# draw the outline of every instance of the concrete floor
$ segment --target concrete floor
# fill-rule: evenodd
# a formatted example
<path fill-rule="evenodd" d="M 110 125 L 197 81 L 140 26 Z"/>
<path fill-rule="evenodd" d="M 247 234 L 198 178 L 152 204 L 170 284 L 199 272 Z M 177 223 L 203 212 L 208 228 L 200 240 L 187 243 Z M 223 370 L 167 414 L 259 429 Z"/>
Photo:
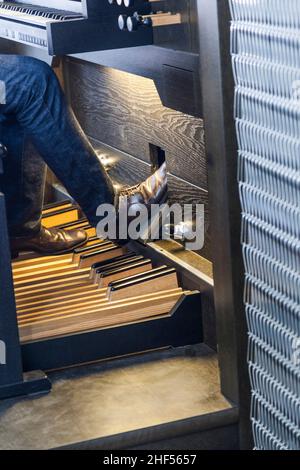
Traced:
<path fill-rule="evenodd" d="M 210 429 L 219 425 L 220 417 L 224 425 L 232 424 L 236 418 L 236 413 L 220 392 L 217 357 L 206 345 L 147 354 L 48 374 L 53 382 L 53 392 L 45 396 L 2 401 L 0 405 L 0 449 L 47 449 L 68 446 L 79 448 L 84 443 L 95 443 L 94 447 L 125 448 L 148 441 L 174 436 L 174 429 L 183 434 L 190 431 L 195 432 L 204 427 Z"/>

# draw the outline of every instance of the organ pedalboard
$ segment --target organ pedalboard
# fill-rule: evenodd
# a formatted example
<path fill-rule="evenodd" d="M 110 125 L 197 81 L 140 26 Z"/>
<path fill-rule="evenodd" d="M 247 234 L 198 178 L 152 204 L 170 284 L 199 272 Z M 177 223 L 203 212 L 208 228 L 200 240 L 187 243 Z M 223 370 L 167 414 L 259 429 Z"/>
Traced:
<path fill-rule="evenodd" d="M 147 1 L 139 0 L 31 0 L 30 5 L 24 0 L 13 1 L 0 0 L 0 37 L 46 50 L 51 55 L 59 55 L 146 45 L 153 43 L 153 27 L 170 25 L 180 23 L 181 19 L 180 15 L 167 12 L 152 12 L 153 4 L 157 3 L 157 0 Z"/>
<path fill-rule="evenodd" d="M 149 257 L 110 241 L 97 239 L 95 230 L 81 214 L 79 208 L 67 201 L 45 206 L 43 213 L 43 225 L 47 227 L 59 226 L 66 229 L 83 228 L 88 236 L 87 242 L 72 253 L 56 256 L 38 256 L 31 254 L 24 254 L 12 262 L 13 278 L 17 310 L 18 325 L 25 371 L 40 369 L 47 370 L 165 347 L 195 344 L 202 341 L 201 302 L 199 293 L 181 287 L 178 274 L 174 268 L 164 265 L 154 265 Z"/>

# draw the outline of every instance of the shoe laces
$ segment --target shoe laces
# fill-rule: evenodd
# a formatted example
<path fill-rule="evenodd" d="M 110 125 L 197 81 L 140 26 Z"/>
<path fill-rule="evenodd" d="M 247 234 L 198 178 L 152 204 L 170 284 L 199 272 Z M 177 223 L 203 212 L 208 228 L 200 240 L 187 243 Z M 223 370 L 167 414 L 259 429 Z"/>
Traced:
<path fill-rule="evenodd" d="M 137 192 L 141 185 L 140 183 L 133 186 L 126 188 L 122 189 L 120 192 L 120 197 L 123 197 L 131 195 Z"/>

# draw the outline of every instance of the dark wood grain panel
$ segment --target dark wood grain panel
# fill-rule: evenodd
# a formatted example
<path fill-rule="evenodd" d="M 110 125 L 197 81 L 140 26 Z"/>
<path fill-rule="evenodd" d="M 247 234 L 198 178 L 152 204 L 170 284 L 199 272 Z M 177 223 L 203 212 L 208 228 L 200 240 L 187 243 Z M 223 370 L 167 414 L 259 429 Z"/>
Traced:
<path fill-rule="evenodd" d="M 94 139 L 89 139 L 100 156 L 104 157 L 106 161 L 111 162 L 108 168 L 108 172 L 115 184 L 122 186 L 129 186 L 137 184 L 148 177 L 151 173 L 151 165 L 130 155 L 108 147 L 104 145 L 100 142 Z M 169 173 L 168 178 L 169 197 L 168 200 L 170 204 L 176 203 L 185 204 L 204 204 L 205 208 L 205 247 L 198 253 L 207 259 L 211 259 L 211 252 L 210 229 L 208 206 L 208 195 L 207 191 L 201 189 Z"/>
<path fill-rule="evenodd" d="M 149 144 L 158 145 L 166 151 L 166 157 L 168 165 L 172 174 L 206 190 L 207 184 L 206 164 L 204 148 L 204 139 L 203 120 L 166 108 L 162 105 L 154 83 L 150 80 L 101 66 L 80 61 L 76 59 L 68 59 L 67 63 L 68 89 L 70 100 L 74 110 L 85 132 L 90 136 L 148 162 L 150 158 Z"/>
<path fill-rule="evenodd" d="M 108 163 L 107 171 L 112 179 L 118 184 L 129 186 L 134 185 L 140 182 L 151 174 L 151 165 L 129 154 L 107 146 L 98 140 L 90 137 L 90 142 L 96 150 L 100 158 L 104 158 Z M 208 192 L 175 176 L 169 168 L 168 169 L 169 200 L 172 202 L 179 202 L 180 204 L 201 203 L 208 205 Z"/>
<path fill-rule="evenodd" d="M 99 51 L 86 54 L 76 54 L 74 57 L 81 59 L 87 62 L 116 69 L 123 71 L 153 80 L 157 89 L 159 95 L 164 106 L 172 108 L 165 96 L 164 81 L 164 72 L 163 67 L 166 65 L 188 71 L 193 74 L 196 86 L 194 92 L 193 100 L 187 100 L 181 103 L 183 106 L 173 109 L 199 118 L 203 117 L 201 90 L 198 85 L 200 80 L 199 75 L 199 54 L 153 45 L 154 46 L 143 46 L 132 48 L 127 48 L 126 53 L 121 49 L 106 51 Z M 188 83 L 183 86 L 187 87 Z"/>

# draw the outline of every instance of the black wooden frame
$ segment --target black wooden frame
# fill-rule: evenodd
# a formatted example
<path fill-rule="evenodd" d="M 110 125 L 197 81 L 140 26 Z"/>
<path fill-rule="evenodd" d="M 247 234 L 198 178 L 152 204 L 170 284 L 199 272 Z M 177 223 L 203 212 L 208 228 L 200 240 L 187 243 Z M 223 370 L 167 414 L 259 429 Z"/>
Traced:
<path fill-rule="evenodd" d="M 214 286 L 218 347 L 222 392 L 228 399 L 239 406 L 240 420 L 240 444 L 243 449 L 253 448 L 250 422 L 250 386 L 247 362 L 247 326 L 243 301 L 244 271 L 240 239 L 241 227 L 241 211 L 238 190 L 237 167 L 237 143 L 234 119 L 234 84 L 230 52 L 230 12 L 228 0 L 198 0 L 198 14 L 200 49 L 200 76 L 203 100 L 203 110 L 208 168 L 208 185 L 214 272 Z"/>
<path fill-rule="evenodd" d="M 51 383 L 43 372 L 39 371 L 31 372 L 23 374 L 22 356 L 17 324 L 15 300 L 12 276 L 9 244 L 6 219 L 5 200 L 4 195 L 0 192 L 0 283 L 1 287 L 0 296 L 0 339 L 6 353 L 4 363 L 0 364 L 0 399 L 29 394 L 46 393 L 51 389 Z"/>

